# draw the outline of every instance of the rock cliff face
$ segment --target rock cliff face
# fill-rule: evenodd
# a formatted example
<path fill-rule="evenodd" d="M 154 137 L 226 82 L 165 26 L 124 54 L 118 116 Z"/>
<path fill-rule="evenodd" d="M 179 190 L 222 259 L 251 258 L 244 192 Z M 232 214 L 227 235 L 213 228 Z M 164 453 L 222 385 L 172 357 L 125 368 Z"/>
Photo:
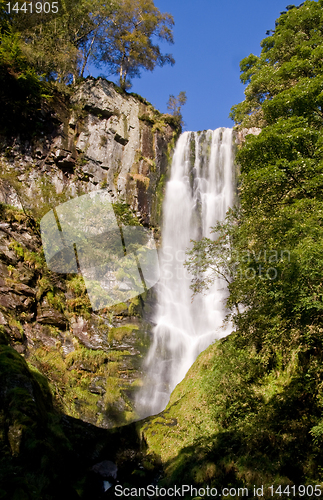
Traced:
<path fill-rule="evenodd" d="M 25 207 L 41 215 L 52 205 L 58 204 L 68 199 L 103 187 L 107 189 L 113 200 L 128 204 L 144 224 L 154 226 L 158 224 L 161 196 L 157 196 L 162 187 L 168 164 L 168 158 L 175 138 L 179 131 L 172 116 L 161 114 L 142 98 L 129 94 L 120 94 L 114 84 L 101 78 L 97 80 L 89 78 L 73 90 L 71 96 L 56 96 L 53 101 L 53 107 L 42 110 L 39 136 L 27 141 L 18 136 L 10 140 L 2 137 L 2 153 L 0 157 L 2 176 L 2 184 L 0 192 L 0 201 L 20 208 Z"/>
<path fill-rule="evenodd" d="M 3 344 L 9 344 L 48 379 L 57 406 L 67 414 L 102 427 L 125 423 L 134 419 L 133 395 L 141 379 L 141 361 L 149 345 L 150 318 L 154 300 L 153 290 L 140 297 L 94 313 L 91 308 L 82 276 L 78 274 L 63 275 L 48 271 L 43 255 L 38 223 L 41 217 L 52 208 L 74 197 L 99 189 L 107 189 L 110 194 L 117 216 L 128 223 L 134 220 L 153 229 L 157 237 L 165 180 L 173 145 L 179 131 L 171 116 L 161 114 L 139 96 L 120 94 L 112 83 L 102 79 L 87 79 L 69 96 L 57 96 L 41 111 L 39 131 L 32 138 L 14 137 L 2 137 L 0 161 L 0 332 Z"/>

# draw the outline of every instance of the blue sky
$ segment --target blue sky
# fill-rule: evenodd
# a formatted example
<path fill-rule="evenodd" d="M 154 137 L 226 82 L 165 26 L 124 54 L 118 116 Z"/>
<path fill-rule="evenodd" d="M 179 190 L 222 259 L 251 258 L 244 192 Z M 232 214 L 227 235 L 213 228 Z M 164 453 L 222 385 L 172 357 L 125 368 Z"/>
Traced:
<path fill-rule="evenodd" d="M 276 20 L 290 2 L 286 0 L 155 0 L 155 5 L 163 12 L 168 12 L 173 15 L 175 21 L 174 34 L 174 45 L 162 44 L 163 52 L 172 52 L 176 62 L 174 66 L 157 67 L 153 72 L 143 71 L 141 78 L 132 79 L 133 86 L 131 90 L 143 96 L 162 112 L 167 112 L 167 102 L 170 94 L 176 95 L 183 90 L 187 92 L 187 102 L 182 111 L 186 130 L 214 129 L 221 126 L 230 127 L 234 124 L 228 117 L 231 106 L 244 99 L 244 87 L 239 78 L 239 61 L 251 53 L 260 54 L 260 42 L 266 35 L 266 31 L 274 28 Z M 116 80 L 112 77 L 107 75 L 108 79 Z M 299 6 L 300 1 L 294 3 Z M 94 75 L 101 73 L 96 71 Z"/>

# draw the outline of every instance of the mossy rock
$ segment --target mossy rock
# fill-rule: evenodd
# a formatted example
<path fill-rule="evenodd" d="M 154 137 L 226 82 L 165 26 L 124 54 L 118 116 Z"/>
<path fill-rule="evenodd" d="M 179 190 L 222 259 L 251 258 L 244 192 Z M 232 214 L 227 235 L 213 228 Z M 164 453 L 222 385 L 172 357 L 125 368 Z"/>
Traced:
<path fill-rule="evenodd" d="M 139 295 L 130 300 L 130 304 L 128 310 L 130 316 L 133 316 L 142 317 L 142 301 Z"/>
<path fill-rule="evenodd" d="M 128 324 L 123 326 L 112 328 L 110 329 L 108 339 L 110 342 L 114 341 L 121 342 L 124 338 L 125 336 L 129 336 L 128 337 L 132 335 L 134 331 L 138 330 L 138 326 L 132 324 Z"/>
<path fill-rule="evenodd" d="M 120 316 L 128 315 L 128 307 L 126 303 L 122 302 L 119 303 L 110 307 L 109 310 L 111 312 L 115 315 L 117 316 L 122 315 Z"/>

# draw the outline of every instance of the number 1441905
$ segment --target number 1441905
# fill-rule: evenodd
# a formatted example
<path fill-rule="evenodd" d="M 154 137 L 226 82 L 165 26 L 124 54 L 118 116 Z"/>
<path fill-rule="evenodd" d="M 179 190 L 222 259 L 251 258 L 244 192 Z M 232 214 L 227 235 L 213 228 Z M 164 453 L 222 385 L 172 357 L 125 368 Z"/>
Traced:
<path fill-rule="evenodd" d="M 273 485 L 267 488 L 270 490 L 272 498 L 275 494 L 275 496 L 289 495 L 289 497 L 293 497 L 297 496 L 297 498 L 304 496 L 307 498 L 314 496 L 318 497 L 322 495 L 321 485 L 316 485 L 314 486 L 310 485 L 288 486 L 290 485 L 284 486 L 279 485 L 274 487 Z"/>
<path fill-rule="evenodd" d="M 31 2 L 25 2 L 19 6 L 19 3 L 10 2 L 6 4 L 7 8 L 7 11 L 9 14 L 14 13 L 37 13 L 37 14 L 42 13 L 58 13 L 58 2 L 39 2 L 39 1 L 35 3 Z"/>

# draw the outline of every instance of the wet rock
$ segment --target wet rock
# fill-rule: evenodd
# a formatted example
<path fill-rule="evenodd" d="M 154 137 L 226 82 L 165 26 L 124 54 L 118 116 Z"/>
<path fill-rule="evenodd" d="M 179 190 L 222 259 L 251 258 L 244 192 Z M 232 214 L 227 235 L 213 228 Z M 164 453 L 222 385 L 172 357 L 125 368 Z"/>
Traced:
<path fill-rule="evenodd" d="M 24 312 L 23 318 L 26 323 L 30 323 L 30 322 L 34 321 L 35 317 L 35 312 L 30 311 L 29 309 L 27 300 L 25 301 L 24 302 L 24 306 L 26 307 L 27 311 Z M 33 302 L 32 300 L 31 305 L 34 305 L 34 301 Z"/>
<path fill-rule="evenodd" d="M 41 345 L 50 348 L 56 347 L 58 339 L 55 337 L 51 336 L 50 332 L 47 325 L 43 325 L 36 323 L 35 325 L 31 325 L 25 324 L 24 327 L 24 333 L 27 339 L 28 351 L 32 352 L 32 348 Z"/>
<path fill-rule="evenodd" d="M 68 172 L 73 173 L 76 163 L 76 159 L 71 151 L 61 150 L 63 149 L 58 149 L 55 154 L 56 158 L 56 162 L 59 168 L 63 170 Z"/>
<path fill-rule="evenodd" d="M 62 339 L 61 344 L 62 342 L 62 350 L 65 356 L 74 351 L 75 351 L 75 348 L 72 341 L 69 339 Z"/>
<path fill-rule="evenodd" d="M 85 110 L 92 114 L 101 118 L 109 119 L 114 113 L 114 111 L 105 108 L 104 105 L 103 106 L 101 102 L 98 102 L 99 105 L 97 106 L 89 104 L 86 104 L 84 107 Z"/>
<path fill-rule="evenodd" d="M 5 317 L 1 311 L 0 312 L 0 325 L 7 325 L 8 323 Z"/>
<path fill-rule="evenodd" d="M 22 341 L 24 338 L 24 333 L 23 329 L 20 324 L 16 323 L 17 324 L 13 323 L 14 324 L 11 324 L 9 328 L 10 330 L 10 335 L 11 339 L 15 339 L 17 341 Z"/>
<path fill-rule="evenodd" d="M 17 264 L 18 260 L 18 259 L 15 253 L 6 246 L 0 244 L 0 258 L 2 262 L 9 265 L 13 265 Z"/>
<path fill-rule="evenodd" d="M 114 140 L 124 146 L 129 142 L 129 138 L 128 140 L 127 138 L 120 136 L 117 132 L 114 137 Z"/>
<path fill-rule="evenodd" d="M 142 306 L 138 307 L 131 302 L 94 314 L 83 299 L 82 293 L 65 285 L 72 278 L 50 272 L 41 263 L 41 240 L 38 227 L 29 215 L 35 213 L 38 220 L 51 208 L 76 196 L 104 187 L 116 203 L 127 204 L 125 216 L 136 217 L 146 225 L 157 224 L 161 209 L 162 189 L 159 184 L 167 170 L 171 146 L 176 130 L 160 119 L 161 115 L 143 100 L 126 93 L 118 94 L 113 84 L 101 79 L 96 80 L 89 78 L 76 87 L 70 102 L 68 98 L 61 99 L 49 120 L 46 113 L 46 123 L 51 122 L 51 132 L 27 141 L 20 138 L 8 139 L 0 154 L 2 170 L 19 188 L 19 194 L 27 214 L 9 211 L 7 217 L 0 221 L 0 319 L 2 342 L 10 342 L 47 377 L 55 374 L 58 394 L 66 394 L 67 400 L 66 411 L 104 428 L 129 421 L 132 410 L 130 398 L 133 382 L 141 376 L 140 365 L 149 343 L 149 327 L 142 319 Z M 7 196 L 11 204 L 19 206 L 9 185 L 1 184 L 3 196 Z M 81 388 L 71 409 L 68 405 L 73 398 L 73 387 Z M 110 382 L 109 404 L 103 395 Z M 66 379 L 72 383 L 67 396 Z M 151 120 L 142 120 L 143 115 L 151 116 Z M 133 325 L 131 315 L 138 315 Z M 80 384 L 80 379 L 84 380 L 84 389 Z M 103 410 L 100 416 L 98 406 Z M 108 337 L 113 329 L 115 334 Z"/>
<path fill-rule="evenodd" d="M 37 322 L 44 325 L 49 325 L 56 326 L 59 328 L 65 328 L 68 322 L 67 318 L 61 313 L 53 308 L 42 305 L 42 307 L 38 309 L 37 318 Z"/>
<path fill-rule="evenodd" d="M 16 138 L 14 146 L 8 144 L 7 152 L 4 147 L 2 158 L 4 170 L 15 182 L 19 183 L 19 197 L 12 187 L 12 183 L 5 180 L 0 185 L 0 201 L 22 208 L 20 200 L 23 200 L 24 208 L 40 210 L 45 199 L 56 205 L 71 197 L 92 191 L 104 184 L 111 196 L 128 203 L 133 211 L 138 212 L 145 224 L 157 223 L 160 209 L 154 201 L 157 186 L 168 165 L 169 145 L 178 131 L 161 119 L 162 115 L 153 109 L 151 105 L 132 95 L 118 93 L 114 84 L 103 79 L 88 78 L 75 88 L 69 104 L 64 105 L 60 104 L 55 117 L 51 134 L 35 140 L 36 144 L 24 143 Z M 134 179 L 133 175 L 140 175 L 149 180 L 149 189 L 147 190 L 148 183 L 141 183 Z M 160 121 L 158 128 L 154 128 L 155 120 Z M 141 118 L 150 115 L 148 122 Z"/>
<path fill-rule="evenodd" d="M 28 285 L 32 284 L 36 274 L 34 269 L 30 267 L 28 267 L 24 264 L 20 262 L 19 262 L 17 266 L 17 269 L 19 273 L 19 281 L 23 284 Z"/>
<path fill-rule="evenodd" d="M 81 316 L 76 319 L 73 318 L 71 321 L 73 335 L 78 338 L 83 345 L 89 349 L 101 349 L 103 341 L 99 336 L 92 333 L 91 331 L 91 327 L 88 321 Z"/>
<path fill-rule="evenodd" d="M 25 308 L 22 297 L 21 297 L 14 293 L 11 293 L 11 289 L 7 288 L 8 289 L 2 288 L 3 292 L 0 291 L 0 307 L 5 308 L 3 309 L 17 310 L 21 310 L 25 309 Z"/>
<path fill-rule="evenodd" d="M 25 353 L 27 349 L 27 347 L 23 344 L 15 344 L 13 347 L 17 353 L 21 354 L 25 354 Z"/>
<path fill-rule="evenodd" d="M 12 285 L 15 291 L 20 293 L 29 297 L 35 297 L 36 293 L 35 289 L 34 289 L 23 283 L 16 283 Z"/>
<path fill-rule="evenodd" d="M 16 191 L 9 182 L 4 180 L 0 180 L 0 203 L 3 203 L 7 205 L 11 205 L 14 206 L 19 209 L 23 209 L 22 208 L 21 202 L 18 195 Z"/>
<path fill-rule="evenodd" d="M 117 479 L 117 475 L 118 469 L 117 465 L 113 462 L 108 460 L 105 460 L 101 462 L 94 465 L 91 469 L 94 472 L 98 474 L 103 478 L 108 480 L 109 479 Z"/>
<path fill-rule="evenodd" d="M 106 379 L 102 377 L 95 377 L 92 381 L 90 385 L 89 384 L 89 389 L 91 393 L 103 395 L 106 391 L 105 387 L 106 385 Z"/>

